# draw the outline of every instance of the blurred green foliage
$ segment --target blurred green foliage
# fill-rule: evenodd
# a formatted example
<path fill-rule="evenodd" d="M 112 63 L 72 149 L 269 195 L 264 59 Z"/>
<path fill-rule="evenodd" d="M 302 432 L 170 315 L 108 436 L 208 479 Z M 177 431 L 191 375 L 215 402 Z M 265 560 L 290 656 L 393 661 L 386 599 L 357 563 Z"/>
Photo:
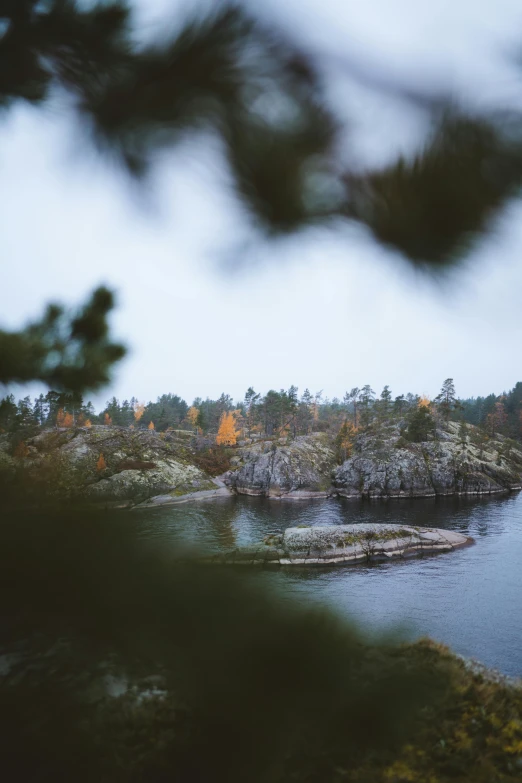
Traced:
<path fill-rule="evenodd" d="M 19 331 L 15 332 L 0 330 L 0 384 L 40 381 L 55 389 L 77 392 L 87 389 L 96 389 L 108 383 L 112 366 L 125 355 L 125 347 L 110 340 L 107 318 L 114 305 L 113 295 L 107 288 L 101 287 L 94 291 L 84 307 L 76 314 L 68 314 L 62 307 L 55 304 L 49 305 L 43 318 Z"/>
<path fill-rule="evenodd" d="M 144 44 L 133 22 L 132 5 L 124 2 L 85 4 L 69 0 L 1 0 L 0 21 L 5 25 L 0 38 L 0 104 L 7 108 L 19 99 L 38 104 L 66 90 L 69 100 L 59 103 L 81 116 L 81 124 L 97 147 L 138 177 L 146 173 L 159 150 L 169 148 L 201 131 L 218 138 L 237 197 L 255 225 L 267 234 L 293 232 L 312 224 L 338 225 L 340 218 L 359 221 L 368 226 L 378 241 L 402 252 L 411 262 L 435 269 L 456 262 L 494 226 L 494 219 L 508 200 L 518 193 L 522 177 L 522 128 L 516 106 L 511 113 L 474 115 L 445 96 L 430 97 L 430 89 L 406 96 L 431 117 L 432 132 L 422 153 L 374 171 L 353 170 L 341 153 L 347 128 L 329 94 L 330 58 L 308 51 L 290 31 L 257 18 L 251 5 L 229 2 L 195 9 L 188 19 L 175 18 L 175 32 Z M 344 64 L 355 79 L 359 72 Z M 405 98 L 398 86 L 395 96 Z M 387 87 L 393 98 L 393 81 Z"/>

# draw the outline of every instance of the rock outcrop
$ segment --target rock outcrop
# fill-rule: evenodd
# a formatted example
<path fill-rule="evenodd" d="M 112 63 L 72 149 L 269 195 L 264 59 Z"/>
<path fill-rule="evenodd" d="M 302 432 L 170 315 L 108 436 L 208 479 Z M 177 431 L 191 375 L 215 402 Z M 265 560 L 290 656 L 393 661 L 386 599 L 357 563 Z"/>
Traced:
<path fill-rule="evenodd" d="M 282 535 L 270 535 L 258 546 L 245 547 L 213 557 L 213 561 L 230 564 L 271 565 L 320 565 L 353 564 L 364 562 L 385 561 L 395 558 L 403 558 L 451 551 L 459 547 L 472 543 L 472 539 L 456 532 L 434 528 L 426 528 L 392 524 L 359 524 L 287 528 Z"/>
<path fill-rule="evenodd" d="M 7 435 L 0 435 L 0 470 L 4 477 L 21 472 L 33 480 L 32 486 L 41 486 L 45 494 L 59 499 L 76 497 L 89 502 L 111 506 L 159 505 L 188 499 L 209 499 L 231 493 L 295 500 L 336 496 L 355 498 L 415 497 L 458 494 L 487 494 L 520 489 L 520 473 L 522 469 L 522 447 L 500 436 L 488 439 L 472 426 L 464 438 L 458 424 L 449 421 L 424 443 L 410 443 L 401 436 L 399 425 L 383 426 L 378 430 L 357 435 L 350 458 L 339 466 L 331 438 L 324 433 L 277 440 L 246 439 L 228 454 L 232 468 L 220 480 L 211 478 L 200 466 L 192 433 L 181 431 L 158 433 L 154 431 L 100 425 L 84 428 L 45 430 L 25 443 L 23 456 L 11 456 Z"/>
<path fill-rule="evenodd" d="M 24 468 L 35 481 L 45 487 L 47 493 L 57 498 L 72 498 L 113 507 L 131 507 L 157 495 L 170 496 L 173 500 L 197 493 L 218 489 L 219 485 L 193 463 L 194 456 L 189 447 L 190 433 L 161 433 L 110 426 L 93 426 L 56 430 L 47 430 L 27 441 L 27 454 L 24 459 Z M 100 454 L 104 459 L 100 465 Z"/>
<path fill-rule="evenodd" d="M 356 439 L 352 456 L 339 467 L 331 442 L 325 434 L 303 436 L 287 443 L 276 441 L 261 442 L 239 448 L 232 459 L 233 469 L 225 475 L 225 483 L 237 493 L 289 499 L 335 496 L 362 498 L 414 497 L 459 494 L 487 494 L 520 489 L 520 473 L 522 469 L 522 451 L 499 436 L 477 444 L 473 439 L 477 429 L 469 427 L 470 436 L 463 443 L 457 423 L 450 422 L 436 432 L 436 436 L 423 443 L 411 443 L 401 437 L 399 426 L 383 427 L 375 434 L 360 434 Z"/>
<path fill-rule="evenodd" d="M 326 497 L 332 493 L 332 472 L 336 464 L 335 453 L 326 435 L 320 434 L 311 436 L 302 436 L 284 445 L 280 442 L 261 442 L 238 449 L 238 465 L 236 470 L 230 471 L 224 477 L 225 483 L 239 494 L 255 495 L 276 498 L 284 497 L 297 499 L 315 497 Z"/>
<path fill-rule="evenodd" d="M 409 443 L 400 438 L 397 430 L 375 436 L 361 436 L 351 457 L 336 469 L 333 478 L 333 485 L 337 494 L 346 497 L 415 497 L 460 494 L 468 495 L 487 494 L 520 489 L 520 471 L 522 467 L 522 451 L 514 448 L 506 449 L 505 440 L 492 439 L 478 447 L 468 437 L 465 443 L 459 439 L 457 423 L 449 422 L 444 430 L 439 430 L 435 439 L 422 443 Z"/>

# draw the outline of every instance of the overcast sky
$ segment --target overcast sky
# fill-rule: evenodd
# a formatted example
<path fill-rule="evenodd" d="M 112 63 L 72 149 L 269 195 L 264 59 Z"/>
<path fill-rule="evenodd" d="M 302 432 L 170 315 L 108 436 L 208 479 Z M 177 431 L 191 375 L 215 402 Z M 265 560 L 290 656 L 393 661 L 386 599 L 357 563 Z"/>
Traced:
<path fill-rule="evenodd" d="M 522 330 L 519 312 L 522 286 L 522 205 L 512 204 L 493 235 L 448 282 L 438 284 L 413 274 L 397 256 L 377 246 L 363 231 L 352 230 L 339 237 L 317 232 L 273 246 L 246 245 L 237 213 L 222 186 L 222 176 L 210 144 L 187 146 L 162 159 L 146 192 L 138 193 L 120 176 L 93 155 L 79 154 L 74 143 L 77 129 L 52 108 L 40 112 L 21 105 L 4 116 L 0 128 L 0 228 L 3 287 L 0 292 L 2 326 L 15 327 L 36 316 L 50 298 L 78 304 L 101 281 L 118 292 L 118 309 L 113 319 L 114 333 L 129 345 L 129 355 L 115 373 L 113 385 L 95 398 L 100 403 L 112 395 L 150 400 L 165 392 L 176 392 L 190 401 L 196 396 L 217 397 L 223 390 L 240 399 L 249 385 L 260 391 L 294 385 L 338 397 L 352 386 L 370 383 L 378 393 L 388 383 L 395 394 L 413 391 L 436 395 L 444 378 L 454 377 L 459 396 L 482 395 L 507 389 L 522 378 L 519 365 Z M 508 56 L 522 40 L 522 4 L 517 0 L 442 0 L 428 4 L 412 0 L 266 0 L 263 13 L 278 13 L 282 23 L 295 25 L 308 47 L 344 53 L 407 83 L 440 82 L 478 106 L 521 105 L 522 76 Z M 409 109 L 351 83 L 337 82 L 334 91 L 354 120 L 350 140 L 355 157 L 364 163 L 381 162 L 419 143 L 424 124 Z M 147 0 L 141 15 L 150 30 L 172 4 L 164 0 Z"/>

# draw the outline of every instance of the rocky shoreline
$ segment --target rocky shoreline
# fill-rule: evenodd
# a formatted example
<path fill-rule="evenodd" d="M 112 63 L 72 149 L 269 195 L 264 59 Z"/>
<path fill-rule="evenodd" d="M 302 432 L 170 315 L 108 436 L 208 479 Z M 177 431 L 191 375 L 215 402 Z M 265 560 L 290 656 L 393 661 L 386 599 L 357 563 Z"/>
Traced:
<path fill-rule="evenodd" d="M 246 439 L 228 450 L 231 468 L 221 476 L 213 477 L 200 467 L 197 446 L 192 433 L 185 431 L 159 432 L 101 425 L 44 431 L 27 441 L 23 458 L 10 455 L 7 436 L 0 434 L 0 469 L 5 477 L 16 476 L 18 468 L 52 500 L 77 500 L 85 504 L 113 508 L 144 508 L 242 495 L 297 501 L 338 497 L 352 499 L 385 499 L 447 496 L 484 496 L 521 490 L 522 447 L 498 435 L 478 444 L 476 434 L 470 427 L 470 435 L 463 439 L 455 422 L 448 422 L 424 443 L 406 442 L 398 427 L 384 427 L 377 431 L 358 434 L 351 454 L 341 465 L 332 438 L 324 432 L 294 438 Z"/>
<path fill-rule="evenodd" d="M 449 421 L 434 437 L 424 443 L 408 443 L 401 435 L 398 427 L 383 428 L 379 432 L 359 435 L 355 442 L 352 455 L 339 466 L 332 443 L 325 434 L 301 436 L 289 442 L 247 444 L 237 450 L 236 465 L 224 477 L 225 482 L 235 493 L 279 499 L 308 499 L 330 497 L 391 499 L 458 495 L 467 496 L 496 494 L 521 490 L 522 448 L 507 446 L 505 437 L 491 438 L 486 445 L 477 446 L 469 435 L 464 441 L 460 436 L 458 424 Z"/>

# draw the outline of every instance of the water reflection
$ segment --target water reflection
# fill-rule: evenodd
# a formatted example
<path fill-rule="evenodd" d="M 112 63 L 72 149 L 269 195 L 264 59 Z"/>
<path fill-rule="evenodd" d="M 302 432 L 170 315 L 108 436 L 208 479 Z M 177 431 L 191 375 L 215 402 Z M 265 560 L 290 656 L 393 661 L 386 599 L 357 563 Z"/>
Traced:
<path fill-rule="evenodd" d="M 282 587 L 281 596 L 296 596 L 301 600 L 326 602 L 342 613 L 353 615 L 371 629 L 406 624 L 411 637 L 429 635 L 452 646 L 457 652 L 475 657 L 512 675 L 522 675 L 522 526 L 522 494 L 479 498 L 456 497 L 390 501 L 317 500 L 308 502 L 276 501 L 259 498 L 240 497 L 130 513 L 143 539 L 163 539 L 166 546 L 180 543 L 196 545 L 209 551 L 224 550 L 258 541 L 266 535 L 297 524 L 312 525 L 372 522 L 393 522 L 451 529 L 473 537 L 476 545 L 449 554 L 403 562 L 384 563 L 369 566 L 294 568 L 264 571 L 262 577 Z"/>

